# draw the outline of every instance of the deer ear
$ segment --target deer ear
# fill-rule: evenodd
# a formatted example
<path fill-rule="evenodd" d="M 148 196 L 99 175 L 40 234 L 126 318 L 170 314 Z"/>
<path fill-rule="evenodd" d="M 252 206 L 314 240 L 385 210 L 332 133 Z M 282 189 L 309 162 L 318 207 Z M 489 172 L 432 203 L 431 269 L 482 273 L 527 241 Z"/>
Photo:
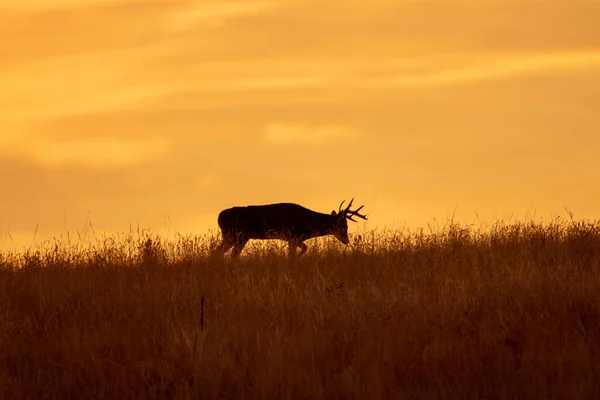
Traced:
<path fill-rule="evenodd" d="M 331 214 L 332 215 L 336 215 L 336 211 L 334 209 Z"/>

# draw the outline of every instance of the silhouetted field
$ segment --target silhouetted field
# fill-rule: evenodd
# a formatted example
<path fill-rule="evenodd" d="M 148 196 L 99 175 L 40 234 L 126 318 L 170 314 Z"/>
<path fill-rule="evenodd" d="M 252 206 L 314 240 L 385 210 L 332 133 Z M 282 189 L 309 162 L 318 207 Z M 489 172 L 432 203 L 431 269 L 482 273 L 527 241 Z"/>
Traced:
<path fill-rule="evenodd" d="M 92 248 L 50 244 L 18 254 L 0 253 L 0 399 L 88 398 L 142 399 L 147 398 L 360 398 L 364 399 L 431 398 L 597 398 L 600 391 L 600 222 L 554 220 L 548 223 L 518 222 L 479 229 L 450 224 L 433 232 L 385 231 L 355 235 L 348 249 L 330 240 L 309 240 L 309 252 L 301 259 L 289 260 L 280 242 L 253 242 L 238 261 L 211 257 L 217 238 L 185 238 L 170 243 L 146 236 L 98 240 Z"/>

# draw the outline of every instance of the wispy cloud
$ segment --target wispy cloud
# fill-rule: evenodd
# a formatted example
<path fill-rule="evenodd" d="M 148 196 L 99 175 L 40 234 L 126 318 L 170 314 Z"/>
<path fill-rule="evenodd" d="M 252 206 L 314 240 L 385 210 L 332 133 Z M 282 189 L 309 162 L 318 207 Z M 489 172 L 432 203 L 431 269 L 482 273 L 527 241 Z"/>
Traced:
<path fill-rule="evenodd" d="M 200 23 L 204 23 L 204 27 L 215 27 L 220 26 L 228 19 L 237 17 L 271 10 L 277 7 L 277 3 L 270 1 L 222 1 L 218 2 L 195 2 L 171 12 L 168 19 L 171 30 L 180 31 L 189 29 Z"/>
<path fill-rule="evenodd" d="M 381 78 L 370 78 L 365 81 L 367 85 L 388 85 L 398 87 L 446 85 L 459 84 L 536 73 L 549 73 L 564 70 L 595 67 L 600 66 L 600 50 L 595 51 L 561 52 L 541 54 L 513 56 L 507 55 L 491 60 L 484 56 L 482 60 L 474 59 L 471 65 L 456 68 L 452 67 L 445 67 L 421 73 L 401 73 Z"/>
<path fill-rule="evenodd" d="M 345 137 L 354 136 L 355 132 L 348 128 L 338 125 L 331 125 L 309 126 L 291 124 L 271 123 L 266 126 L 264 133 L 265 141 L 273 143 L 296 143 L 301 142 L 314 144 L 337 139 Z"/>
<path fill-rule="evenodd" d="M 563 52 L 513 55 L 507 54 L 467 54 L 456 67 L 456 61 L 440 59 L 437 67 L 435 57 L 402 59 L 369 62 L 362 60 L 325 59 L 319 63 L 306 60 L 277 60 L 267 63 L 263 60 L 242 63 L 218 62 L 182 67 L 180 73 L 173 72 L 169 75 L 155 75 L 147 70 L 137 76 L 132 73 L 145 62 L 145 52 L 110 52 L 73 56 L 56 60 L 48 60 L 4 74 L 0 78 L 3 94 L 0 100 L 0 127 L 15 134 L 41 123 L 65 116 L 89 114 L 114 110 L 138 109 L 162 103 L 159 99 L 179 93 L 210 93 L 230 96 L 234 93 L 272 93 L 276 91 L 332 89 L 325 94 L 361 93 L 365 91 L 407 87 L 430 87 L 465 84 L 530 74 L 545 74 L 571 70 L 600 67 L 600 51 Z M 317 138 L 335 135 L 331 130 L 326 132 L 308 132 L 303 128 L 275 125 L 267 128 L 267 137 L 272 141 L 322 140 Z M 104 58 L 115 58 L 120 61 L 107 67 Z M 210 98 L 203 97 L 205 104 Z"/>
<path fill-rule="evenodd" d="M 18 154 L 34 163 L 50 166 L 72 165 L 84 167 L 100 168 L 109 167 L 131 167 L 162 158 L 168 155 L 170 148 L 169 142 L 162 138 L 155 137 L 144 139 L 115 139 L 105 138 L 64 141 L 37 140 L 33 141 L 12 141 L 11 147 L 3 149 L 13 155 Z"/>
<path fill-rule="evenodd" d="M 12 11 L 23 13 L 24 12 L 35 12 L 56 9 L 60 9 L 76 7 L 81 5 L 81 2 L 76 0 L 42 0 L 44 1 L 36 0 L 3 0 L 3 6 Z M 115 0 L 86 0 L 85 6 L 91 6 L 101 4 L 108 4 L 115 3 Z"/>

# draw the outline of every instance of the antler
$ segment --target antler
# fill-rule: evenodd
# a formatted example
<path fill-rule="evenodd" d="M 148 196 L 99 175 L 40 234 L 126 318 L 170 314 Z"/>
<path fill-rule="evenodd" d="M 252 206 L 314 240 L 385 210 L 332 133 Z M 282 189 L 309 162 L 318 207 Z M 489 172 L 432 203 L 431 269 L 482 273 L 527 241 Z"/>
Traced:
<path fill-rule="evenodd" d="M 342 206 L 345 201 L 343 201 L 340 205 L 339 210 L 339 214 L 343 214 L 346 218 L 354 222 L 358 222 L 351 217 L 355 216 L 358 217 L 362 219 L 367 220 L 367 219 L 366 215 L 363 215 L 358 212 L 365 206 L 363 205 L 358 208 L 359 209 L 354 210 L 350 210 L 351 207 L 353 203 L 354 198 L 352 198 L 347 207 L 343 210 L 342 211 Z"/>

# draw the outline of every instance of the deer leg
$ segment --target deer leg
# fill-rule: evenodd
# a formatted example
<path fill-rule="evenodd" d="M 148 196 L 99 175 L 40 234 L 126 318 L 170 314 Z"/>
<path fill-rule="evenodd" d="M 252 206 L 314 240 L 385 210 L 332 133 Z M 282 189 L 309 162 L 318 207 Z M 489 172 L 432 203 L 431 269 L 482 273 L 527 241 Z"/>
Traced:
<path fill-rule="evenodd" d="M 232 257 L 237 258 L 245 246 L 249 239 L 244 237 L 239 237 L 241 238 L 238 238 L 234 245 L 234 247 L 232 253 Z"/>
<path fill-rule="evenodd" d="M 307 245 L 303 242 L 299 242 L 296 246 L 300 248 L 300 252 L 299 256 L 301 256 L 305 254 L 307 250 Z"/>
<path fill-rule="evenodd" d="M 221 256 L 227 252 L 230 248 L 234 246 L 235 242 L 234 238 L 229 235 L 225 234 L 224 233 L 222 240 L 222 241 L 217 247 L 215 250 L 215 253 Z"/>
<path fill-rule="evenodd" d="M 307 247 L 305 243 L 301 241 L 295 240 L 290 240 L 289 242 L 288 240 L 289 250 L 289 256 L 291 257 L 295 257 L 297 248 L 300 248 L 300 254 L 297 256 L 301 256 L 307 251 Z"/>
<path fill-rule="evenodd" d="M 293 240 L 289 240 L 288 243 L 288 255 L 290 258 L 294 258 L 296 255 L 296 249 L 297 245 L 295 241 Z"/>

